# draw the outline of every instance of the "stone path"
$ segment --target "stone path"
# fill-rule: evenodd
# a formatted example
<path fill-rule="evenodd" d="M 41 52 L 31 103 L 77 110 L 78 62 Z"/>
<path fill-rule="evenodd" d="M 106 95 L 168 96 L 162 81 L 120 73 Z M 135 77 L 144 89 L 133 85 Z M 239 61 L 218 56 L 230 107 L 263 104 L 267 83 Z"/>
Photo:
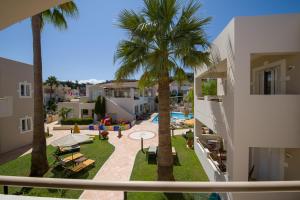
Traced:
<path fill-rule="evenodd" d="M 130 180 L 130 177 L 136 155 L 141 147 L 140 140 L 135 140 L 128 137 L 132 132 L 142 130 L 151 131 L 155 133 L 155 137 L 151 139 L 144 140 L 144 147 L 147 147 L 151 144 L 156 145 L 158 141 L 157 133 L 158 129 L 158 126 L 149 121 L 144 121 L 140 124 L 136 125 L 131 129 L 127 131 L 122 132 L 123 136 L 121 139 L 117 138 L 116 133 L 112 132 L 109 136 L 109 142 L 115 146 L 115 150 L 109 159 L 105 163 L 95 176 L 93 180 L 104 181 L 126 181 Z M 119 200 L 124 200 L 123 192 L 113 191 L 97 191 L 87 190 L 82 193 L 80 199 L 91 199 L 112 200 L 110 199 Z"/>

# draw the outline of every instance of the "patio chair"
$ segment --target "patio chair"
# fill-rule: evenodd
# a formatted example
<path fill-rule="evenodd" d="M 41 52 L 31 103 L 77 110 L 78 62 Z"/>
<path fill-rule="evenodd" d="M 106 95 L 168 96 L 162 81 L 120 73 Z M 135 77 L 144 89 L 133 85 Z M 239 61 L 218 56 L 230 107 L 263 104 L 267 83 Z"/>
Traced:
<path fill-rule="evenodd" d="M 54 154 L 53 155 L 55 159 L 54 165 L 55 163 L 57 167 L 58 166 L 66 167 L 66 165 L 72 161 L 76 161 L 75 160 L 80 158 L 83 157 L 83 154 L 79 153 L 74 154 L 72 157 L 72 155 L 62 159 L 62 157 L 61 159 L 58 155 Z"/>
<path fill-rule="evenodd" d="M 67 176 L 70 176 L 78 173 L 86 169 L 91 166 L 94 166 L 95 162 L 95 160 L 88 159 L 82 162 L 77 165 L 73 166 L 69 168 L 66 168 L 66 172 L 65 170 Z"/>

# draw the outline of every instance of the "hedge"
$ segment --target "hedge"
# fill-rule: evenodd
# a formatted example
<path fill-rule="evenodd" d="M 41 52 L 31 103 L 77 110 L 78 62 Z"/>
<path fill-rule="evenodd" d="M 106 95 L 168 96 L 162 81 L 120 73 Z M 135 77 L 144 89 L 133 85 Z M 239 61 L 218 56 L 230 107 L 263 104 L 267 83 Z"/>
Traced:
<path fill-rule="evenodd" d="M 71 118 L 69 119 L 61 120 L 61 124 L 64 125 L 76 125 L 74 124 L 81 125 L 86 125 L 93 124 L 93 119 L 91 118 L 79 119 L 81 118 Z"/>

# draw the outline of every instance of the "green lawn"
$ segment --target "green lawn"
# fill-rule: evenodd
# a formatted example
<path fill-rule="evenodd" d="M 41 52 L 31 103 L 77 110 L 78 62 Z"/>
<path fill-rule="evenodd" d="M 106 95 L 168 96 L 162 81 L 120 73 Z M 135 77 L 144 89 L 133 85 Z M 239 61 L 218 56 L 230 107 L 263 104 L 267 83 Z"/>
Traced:
<path fill-rule="evenodd" d="M 208 178 L 197 157 L 194 151 L 186 147 L 186 143 L 185 139 L 181 136 L 176 136 L 172 138 L 172 144 L 176 149 L 178 156 L 178 163 L 174 167 L 174 174 L 176 181 L 208 181 Z M 140 151 L 137 155 L 135 161 L 134 167 L 131 176 L 131 180 L 136 181 L 153 181 L 157 180 L 157 168 L 155 164 L 149 164 L 144 153 Z M 174 194 L 154 193 L 133 193 L 131 192 L 127 194 L 128 200 L 141 200 L 139 199 L 148 200 L 166 200 L 164 199 L 173 200 L 181 200 L 179 199 L 190 200 L 194 199 L 201 200 L 208 200 L 207 194 L 193 194 L 189 193 L 183 194 Z"/>
<path fill-rule="evenodd" d="M 100 140 L 96 139 L 93 143 L 81 145 L 80 152 L 90 159 L 96 160 L 95 167 L 86 170 L 75 176 L 70 177 L 72 178 L 83 179 L 92 179 L 101 167 L 113 152 L 115 148 L 105 140 Z M 17 176 L 28 176 L 30 168 L 30 161 L 31 155 L 29 154 L 4 164 L 0 166 L 0 175 Z M 24 195 L 35 196 L 51 197 L 74 198 L 78 198 L 83 191 L 75 190 L 49 189 L 43 189 L 35 188 L 25 192 Z M 55 178 L 66 178 L 64 174 L 61 169 L 57 168 L 53 169 L 52 166 L 44 176 L 44 177 Z M 54 158 L 52 155 L 56 148 L 48 145 L 47 150 L 49 164 L 50 166 L 54 163 Z M 9 193 L 14 194 L 21 191 L 21 188 L 9 187 Z M 0 193 L 3 193 L 3 187 L 0 187 Z"/>

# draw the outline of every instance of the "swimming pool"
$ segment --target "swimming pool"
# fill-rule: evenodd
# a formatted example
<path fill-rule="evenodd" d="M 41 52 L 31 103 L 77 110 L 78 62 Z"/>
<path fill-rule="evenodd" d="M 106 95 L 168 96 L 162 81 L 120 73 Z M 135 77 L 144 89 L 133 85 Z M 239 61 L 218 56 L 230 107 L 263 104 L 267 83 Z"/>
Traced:
<path fill-rule="evenodd" d="M 189 119 L 193 118 L 193 114 L 184 115 L 184 113 L 178 112 L 172 112 L 170 113 L 171 117 L 171 122 L 174 122 L 179 119 L 185 120 L 183 119 Z M 152 122 L 158 124 L 158 120 L 159 120 L 158 114 L 153 118 Z"/>

